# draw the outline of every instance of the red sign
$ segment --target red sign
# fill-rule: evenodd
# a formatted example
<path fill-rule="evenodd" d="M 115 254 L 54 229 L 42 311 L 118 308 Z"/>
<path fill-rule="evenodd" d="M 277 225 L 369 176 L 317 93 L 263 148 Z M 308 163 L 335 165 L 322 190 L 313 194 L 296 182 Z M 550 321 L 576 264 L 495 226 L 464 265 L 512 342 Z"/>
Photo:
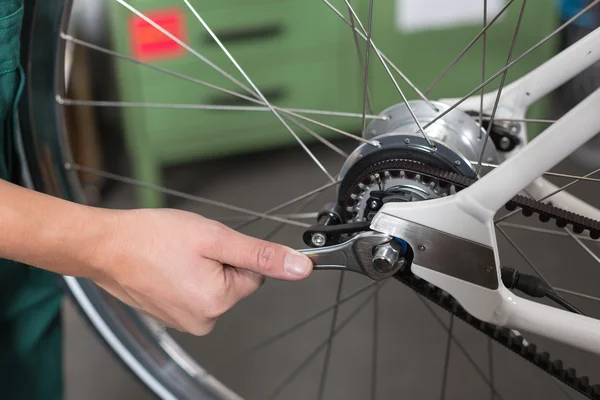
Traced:
<path fill-rule="evenodd" d="M 130 22 L 130 34 L 132 53 L 135 58 L 144 61 L 170 59 L 177 58 L 181 56 L 185 53 L 185 49 L 180 45 L 146 21 L 135 14 Z M 168 9 L 164 10 L 156 10 L 143 13 L 148 18 L 174 36 L 185 42 L 185 16 L 179 9 Z"/>

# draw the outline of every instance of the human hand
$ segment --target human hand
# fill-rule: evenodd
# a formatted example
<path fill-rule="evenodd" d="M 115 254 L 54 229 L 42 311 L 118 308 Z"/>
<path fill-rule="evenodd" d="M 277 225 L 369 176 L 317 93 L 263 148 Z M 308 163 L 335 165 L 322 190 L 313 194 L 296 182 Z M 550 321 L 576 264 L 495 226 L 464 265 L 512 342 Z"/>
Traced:
<path fill-rule="evenodd" d="M 162 321 L 172 327 L 197 335 L 208 334 L 213 328 L 217 319 L 238 302 L 258 289 L 266 277 L 294 281 L 306 278 L 312 272 L 312 263 L 308 258 L 284 246 L 256 239 L 239 233 L 219 223 L 188 212 L 164 209 L 120 211 L 110 215 L 115 217 L 105 239 L 99 242 L 90 258 L 96 272 L 91 277 L 97 284 L 122 301 Z"/>

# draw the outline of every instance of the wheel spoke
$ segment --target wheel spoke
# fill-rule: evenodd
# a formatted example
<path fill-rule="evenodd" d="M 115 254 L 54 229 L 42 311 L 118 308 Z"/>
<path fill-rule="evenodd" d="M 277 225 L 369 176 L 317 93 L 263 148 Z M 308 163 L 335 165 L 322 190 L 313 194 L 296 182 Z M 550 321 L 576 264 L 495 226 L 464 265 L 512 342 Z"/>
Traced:
<path fill-rule="evenodd" d="M 587 176 L 580 176 L 567 174 L 551 172 L 545 172 L 544 175 L 559 177 L 566 178 L 574 179 L 578 181 L 599 182 L 600 182 L 600 179 L 596 178 L 592 178 Z M 556 194 L 557 193 L 553 193 L 552 195 Z"/>
<path fill-rule="evenodd" d="M 116 58 L 122 59 L 183 80 L 206 87 L 243 99 L 249 102 L 261 105 L 265 105 L 261 100 L 215 85 L 203 81 L 159 66 L 137 60 L 134 58 L 79 39 L 73 37 L 61 32 L 61 38 L 66 41 L 73 43 Z M 376 144 L 359 136 L 354 135 L 316 120 L 309 118 L 291 110 L 274 106 L 273 107 L 281 112 L 295 117 L 348 137 L 357 141 L 374 145 Z M 380 116 L 379 119 L 386 119 L 386 116 Z M 359 114 L 361 118 L 363 114 Z"/>
<path fill-rule="evenodd" d="M 224 209 L 260 218 L 262 218 L 284 223 L 288 225 L 296 226 L 306 228 L 311 225 L 300 222 L 249 210 L 244 208 L 186 193 L 141 181 L 128 177 L 111 173 L 96 169 L 72 163 L 66 163 L 65 168 L 69 170 L 77 171 L 105 178 L 139 187 L 199 203 L 205 204 Z"/>
<path fill-rule="evenodd" d="M 581 293 L 574 291 L 562 288 L 554 288 L 555 291 L 561 293 L 567 294 L 578 297 L 590 300 L 597 302 L 600 302 L 600 298 L 586 294 Z"/>
<path fill-rule="evenodd" d="M 103 107 L 136 108 L 153 108 L 176 109 L 191 109 L 196 110 L 201 109 L 206 110 L 229 111 L 247 111 L 270 112 L 269 108 L 265 106 L 239 106 L 229 105 L 197 104 L 166 103 L 144 102 L 107 101 L 85 100 L 65 98 L 60 96 L 56 96 L 57 103 L 67 106 Z M 307 109 L 288 108 L 283 110 L 309 115 L 322 115 L 343 117 L 387 120 L 386 116 L 368 114 L 364 115 L 359 113 L 342 112 L 338 111 L 315 110 Z"/>
<path fill-rule="evenodd" d="M 223 370 L 235 363 L 239 362 L 274 343 L 303 327 L 312 321 L 324 315 L 345 303 L 355 298 L 369 289 L 377 285 L 377 282 L 372 282 L 341 299 L 337 302 L 317 312 L 272 336 L 264 340 L 252 347 L 244 351 L 239 355 L 216 368 L 218 370 Z"/>
<path fill-rule="evenodd" d="M 278 223 L 276 227 L 266 234 L 262 236 L 263 240 L 269 241 L 287 225 Z M 313 196 L 306 198 L 299 207 L 298 206 L 295 212 L 300 213 L 310 206 L 317 196 L 313 194 Z M 312 217 L 316 219 L 316 216 Z M 288 218 L 290 217 L 285 217 Z"/>
<path fill-rule="evenodd" d="M 434 143 L 431 140 L 425 132 L 425 131 L 414 111 L 410 105 L 407 98 L 395 79 L 383 57 L 378 49 L 375 45 L 374 41 L 370 40 L 367 40 L 367 43 L 371 43 L 369 47 L 375 52 L 389 77 L 400 95 L 403 101 L 416 124 L 420 132 L 426 140 L 430 147 L 435 147 Z M 354 17 L 356 22 L 359 26 L 363 33 L 363 34 L 368 35 L 368 34 L 358 16 L 350 4 L 349 0 L 344 0 L 344 1 Z"/>
<path fill-rule="evenodd" d="M 552 172 L 544 172 L 544 175 L 565 178 L 575 179 L 581 181 L 600 182 L 600 179 L 596 178 L 592 178 L 587 176 L 580 176 L 568 174 Z M 495 168 L 499 167 L 499 165 L 490 163 L 482 163 L 481 165 L 484 167 Z M 471 165 L 475 165 L 479 162 L 475 161 L 470 161 Z"/>
<path fill-rule="evenodd" d="M 550 376 L 547 374 L 544 375 L 548 377 L 548 379 L 552 381 L 556 388 L 563 394 L 565 398 L 572 400 L 576 400 L 571 396 L 571 394 L 566 391 L 564 387 L 564 383 L 557 381 L 555 377 Z"/>
<path fill-rule="evenodd" d="M 495 393 L 498 399 L 502 400 L 502 397 L 494 388 L 484 372 L 470 355 L 466 349 L 462 344 L 454 335 L 450 334 L 451 340 L 455 345 L 461 352 L 472 366 L 477 373 L 485 384 Z M 446 332 L 450 332 L 450 329 L 435 312 L 429 303 L 418 294 L 416 293 L 417 297 L 426 308 L 432 316 L 438 323 Z"/>
<path fill-rule="evenodd" d="M 483 7 L 483 27 L 484 29 L 482 43 L 482 82 L 486 81 L 485 80 L 486 54 L 487 54 L 487 30 L 488 26 L 487 21 L 487 0 L 484 0 Z M 486 91 L 482 87 L 480 94 L 479 124 L 479 139 L 481 139 L 483 130 L 483 110 L 484 92 Z M 503 11 L 501 9 L 501 12 L 497 14 L 500 15 Z M 490 24 L 494 23 L 492 21 Z"/>
<path fill-rule="evenodd" d="M 600 2 L 600 0 L 594 0 L 564 23 L 538 42 L 523 53 L 510 63 L 498 71 L 484 82 L 476 87 L 447 109 L 438 115 L 424 126 L 425 130 L 427 128 L 442 118 L 487 85 L 524 58 L 564 29 L 594 6 Z"/>
<path fill-rule="evenodd" d="M 513 35 L 512 40 L 507 59 L 506 66 L 509 65 L 512 59 L 512 55 L 517 39 L 525 9 L 527 0 L 523 0 Z M 492 126 L 494 121 L 495 116 L 506 80 L 508 70 L 505 70 L 502 75 L 501 81 L 497 93 L 495 101 L 489 122 L 489 126 Z M 478 176 L 481 166 L 490 135 L 491 129 L 488 129 L 485 135 L 482 148 L 480 152 L 477 165 L 474 171 Z"/>
<path fill-rule="evenodd" d="M 192 48 L 187 44 L 165 29 L 141 12 L 132 6 L 125 0 L 116 0 L 116 1 L 149 24 L 168 37 L 187 51 L 203 62 L 208 65 L 214 70 L 249 93 L 254 95 L 253 91 L 238 80 Z"/>
<path fill-rule="evenodd" d="M 587 174 L 582 177 L 578 177 L 578 178 L 561 187 L 547 195 L 544 196 L 537 201 L 544 201 L 561 192 L 584 179 L 584 178 L 588 178 L 596 173 L 600 172 L 600 168 L 599 168 Z M 496 224 L 505 220 L 516 214 L 521 210 L 519 208 L 495 220 Z"/>
<path fill-rule="evenodd" d="M 585 177 L 580 177 L 569 183 L 561 187 L 547 195 L 543 196 L 539 201 L 543 201 L 565 190 L 575 184 L 579 182 L 585 178 L 587 178 L 599 172 L 600 172 L 600 168 L 599 168 L 587 174 L 583 176 Z"/>
<path fill-rule="evenodd" d="M 275 107 L 283 112 L 289 111 L 307 115 L 316 115 L 333 116 L 355 118 L 362 118 L 362 114 L 338 111 L 320 110 L 305 109 L 295 108 L 279 108 Z M 376 115 L 371 112 L 370 114 L 366 114 L 366 119 L 379 120 L 387 120 L 388 117 L 381 115 Z"/>
<path fill-rule="evenodd" d="M 216 85 L 211 84 L 195 78 L 149 63 L 138 60 L 125 54 L 114 51 L 74 37 L 63 32 L 62 32 L 60 37 L 64 40 L 101 53 L 133 63 L 140 65 L 165 74 L 191 82 L 203 86 L 246 100 L 250 102 L 254 102 L 258 104 L 263 104 L 260 100 L 254 98 Z"/>
<path fill-rule="evenodd" d="M 447 342 L 445 356 L 444 366 L 442 379 L 441 394 L 440 396 L 441 400 L 446 400 L 446 394 L 447 382 L 450 360 L 452 340 L 453 338 L 454 320 L 455 316 L 452 313 L 450 316 L 450 322 L 447 334 Z"/>
<path fill-rule="evenodd" d="M 291 205 L 308 198 L 314 196 L 331 187 L 339 183 L 340 181 L 331 182 L 295 198 L 271 208 L 264 212 L 265 215 L 269 215 Z M 238 225 L 233 228 L 238 230 L 254 222 L 258 221 L 263 218 L 259 216 L 253 218 Z"/>
<path fill-rule="evenodd" d="M 437 109 L 433 103 L 424 95 L 404 73 L 402 73 L 400 69 L 386 56 L 382 53 L 378 51 L 372 40 L 371 43 L 371 48 L 378 53 L 378 57 L 381 56 L 387 65 L 393 68 L 398 74 L 415 92 L 419 97 L 423 100 L 433 109 L 437 111 Z M 322 0 L 328 7 L 360 37 L 366 42 L 367 40 L 366 35 L 361 31 L 352 23 L 345 18 L 340 11 L 327 0 Z M 352 16 L 355 17 L 355 13 L 351 11 Z M 353 10 L 350 6 L 348 10 Z"/>
<path fill-rule="evenodd" d="M 333 310 L 331 321 L 330 330 L 328 339 L 326 349 L 321 375 L 319 386 L 318 395 L 318 399 L 322 400 L 324 397 L 326 386 L 326 382 L 329 369 L 331 353 L 334 335 L 337 323 L 338 314 L 339 308 L 339 304 L 343 287 L 344 275 L 344 271 L 341 271 L 339 275 L 337 292 L 336 295 L 336 303 L 338 304 Z"/>
<path fill-rule="evenodd" d="M 358 141 L 372 145 L 376 147 L 380 147 L 379 143 L 375 141 L 371 141 L 358 136 L 339 129 L 325 124 L 321 122 L 307 117 L 299 114 L 292 111 L 282 111 L 282 112 L 295 117 L 324 128 L 326 128 L 332 131 L 340 134 L 350 138 L 354 140 Z"/>
<path fill-rule="evenodd" d="M 295 119 L 291 117 L 287 116 L 285 117 L 295 125 L 309 134 L 315 138 L 335 152 L 346 159 L 349 155 L 338 147 L 322 136 Z"/>
<path fill-rule="evenodd" d="M 359 67 L 361 68 L 361 75 L 365 77 L 365 70 L 362 55 L 358 38 L 359 38 L 356 27 L 355 28 L 354 18 L 349 8 L 348 9 L 349 19 L 352 30 L 353 38 L 355 49 L 357 55 Z M 371 99 L 371 94 L 369 88 L 367 84 L 367 88 L 365 100 L 367 103 L 370 113 L 374 115 Z"/>
<path fill-rule="evenodd" d="M 318 216 L 318 212 L 308 212 L 300 213 L 302 212 L 298 212 L 294 214 L 281 215 L 277 215 L 284 218 L 295 219 L 312 219 L 316 220 Z"/>
<path fill-rule="evenodd" d="M 505 238 L 509 243 L 517 252 L 521 257 L 538 276 L 541 280 L 553 290 L 554 288 L 548 281 L 541 272 L 534 264 L 525 254 L 524 252 L 516 242 L 509 237 L 506 233 L 500 226 L 496 225 L 496 227 L 498 230 Z"/>
<path fill-rule="evenodd" d="M 293 372 L 286 377 L 283 381 L 272 393 L 268 398 L 272 400 L 278 397 L 281 392 L 294 380 L 327 345 L 330 339 L 330 337 L 317 346 L 301 363 Z M 376 293 L 372 293 L 345 319 L 337 326 L 333 334 L 333 337 L 337 336 L 358 314 L 371 300 Z M 384 284 L 378 283 L 375 288 L 375 291 L 379 291 Z"/>
<path fill-rule="evenodd" d="M 596 262 L 600 264 L 600 257 L 597 256 L 588 246 L 584 244 L 580 238 L 576 235 L 568 228 L 565 227 L 564 230 L 577 244 L 593 258 Z"/>
<path fill-rule="evenodd" d="M 262 236 L 262 239 L 266 241 L 269 241 L 285 227 L 285 224 L 283 224 L 279 223 L 278 225 L 269 232 L 266 234 Z"/>
<path fill-rule="evenodd" d="M 366 117 L 367 109 L 367 99 L 369 91 L 368 83 L 369 79 L 369 59 L 371 46 L 371 42 L 373 13 L 373 0 L 369 0 L 369 10 L 367 28 L 367 40 L 365 46 L 365 62 L 363 70 L 363 110 L 362 127 L 361 131 L 364 138 L 366 131 L 366 125 L 367 121 Z M 352 14 L 352 9 L 348 7 L 351 14 Z"/>
<path fill-rule="evenodd" d="M 385 54 L 381 53 L 381 55 L 389 67 L 390 67 L 410 86 L 420 98 L 428 104 L 430 108 L 437 112 L 439 109 L 421 92 L 395 64 L 391 62 L 391 61 Z"/>
<path fill-rule="evenodd" d="M 525 123 L 536 123 L 549 124 L 553 124 L 557 122 L 556 120 L 542 119 L 538 119 L 524 118 L 520 119 L 508 118 L 495 118 L 494 120 L 497 122 L 504 122 Z M 483 120 L 488 120 L 492 119 L 488 116 L 482 116 Z"/>
<path fill-rule="evenodd" d="M 318 216 L 318 212 L 297 212 L 289 214 L 271 214 L 281 218 L 302 220 L 305 219 L 310 219 L 315 220 Z M 235 222 L 239 221 L 246 222 L 252 219 L 254 219 L 257 217 L 243 216 L 230 216 L 228 217 L 215 217 L 214 220 L 221 222 L 228 222 L 235 221 Z"/>
<path fill-rule="evenodd" d="M 455 58 L 429 86 L 423 93 L 427 96 L 447 74 L 464 56 L 483 35 L 484 43 L 484 55 L 483 57 L 485 65 L 485 42 L 487 34 L 487 31 L 502 15 L 515 0 L 510 0 L 488 24 L 486 23 L 487 15 L 487 0 L 484 0 L 484 19 L 483 28 Z M 485 75 L 484 75 L 482 82 L 485 81 Z M 481 69 L 485 72 L 485 66 Z"/>
<path fill-rule="evenodd" d="M 283 118 L 279 113 L 270 103 L 240 65 L 230 53 L 196 10 L 190 3 L 189 0 L 182 0 L 194 15 L 225 54 L 236 68 L 242 75 L 258 96 L 262 101 L 271 111 L 275 116 L 309 156 L 317 166 L 334 183 L 335 179 L 323 165 L 320 161 L 310 150 Z"/>

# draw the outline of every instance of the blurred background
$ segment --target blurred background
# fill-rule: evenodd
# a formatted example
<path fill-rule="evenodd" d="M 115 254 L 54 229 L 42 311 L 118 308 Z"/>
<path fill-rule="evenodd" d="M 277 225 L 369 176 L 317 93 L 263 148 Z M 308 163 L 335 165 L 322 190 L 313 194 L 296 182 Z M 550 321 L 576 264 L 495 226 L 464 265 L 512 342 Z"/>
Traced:
<path fill-rule="evenodd" d="M 183 109 L 178 105 L 245 106 L 254 104 L 142 65 L 77 46 L 68 47 L 68 98 L 123 103 L 121 107 L 67 107 L 71 146 L 76 163 L 164 187 L 260 211 L 269 208 L 323 184 L 325 178 L 276 119 L 268 112 Z M 321 0 L 221 0 L 192 2 L 214 32 L 270 101 L 276 106 L 361 113 L 363 105 L 362 65 L 364 42 L 358 48 L 350 29 Z M 481 82 L 482 46 L 476 44 L 430 92 L 432 82 L 482 28 L 482 0 L 375 0 L 373 15 L 373 42 L 430 98 L 462 97 Z M 277 379 L 280 370 L 291 368 L 327 334 L 329 319 L 318 320 L 289 343 L 239 367 L 218 368 L 222 359 L 228 359 L 269 331 L 275 332 L 298 317 L 333 301 L 337 276 L 323 274 L 297 287 L 269 281 L 262 291 L 225 316 L 214 333 L 203 339 L 176 334 L 189 352 L 220 379 L 249 398 L 263 399 L 262 382 Z M 448 324 L 448 315 L 434 310 L 431 315 L 415 295 L 390 283 L 382 295 L 379 369 L 381 373 L 379 398 L 438 398 L 447 335 L 437 322 Z M 115 1 L 75 0 L 69 34 L 150 64 L 234 91 L 235 85 Z M 489 398 L 489 389 L 476 373 L 471 360 L 496 381 L 504 398 L 566 398 L 553 381 L 520 359 L 493 344 L 491 359 L 486 338 L 457 322 L 455 335 L 464 351 L 453 347 L 447 398 Z M 99 342 L 68 301 L 65 306 L 67 399 L 153 398 Z M 368 385 L 372 316 L 366 313 L 355 319 L 335 346 L 332 355 L 334 370 L 327 398 L 368 399 Z M 133 0 L 129 3 L 236 78 L 244 80 L 202 26 L 180 0 Z M 228 222 L 230 215 L 209 206 L 85 174 L 80 175 L 89 204 L 118 208 L 174 206 Z M 521 54 L 586 5 L 586 0 L 529 0 L 514 53 Z M 528 118 L 556 119 L 600 85 L 600 65 L 595 65 L 531 108 Z M 600 11 L 596 8 L 509 70 L 508 81 L 513 81 L 600 25 Z M 520 7 L 514 3 L 487 33 L 486 77 L 504 67 Z M 548 246 L 560 246 L 576 260 L 589 264 L 594 261 L 564 239 L 515 234 L 554 280 L 565 280 L 564 260 L 548 259 Z M 371 51 L 369 86 L 372 112 L 378 113 L 401 100 L 380 62 Z M 599 166 L 600 138 L 595 138 L 556 170 L 584 174 Z M 299 127 L 298 134 L 329 171 L 336 174 L 345 159 Z M 280 398 L 314 398 L 320 369 L 310 367 Z M 584 370 L 598 371 L 598 359 L 540 339 L 542 343 Z M 358 143 L 313 124 L 310 130 L 349 154 Z M 319 121 L 360 135 L 361 118 L 318 116 Z M 271 239 L 302 248 L 301 230 L 286 227 L 271 235 Z M 296 214 L 315 210 L 335 196 L 333 189 L 317 198 L 311 208 L 295 210 Z M 277 228 L 264 221 L 244 231 L 258 236 Z M 574 190 L 598 206 L 597 189 L 583 186 Z M 362 21 L 367 21 L 369 0 L 351 2 Z M 497 14 L 507 1 L 487 0 L 488 20 Z M 348 293 L 366 283 L 361 277 L 350 277 L 345 286 Z M 505 257 L 515 266 L 522 266 L 523 260 L 510 248 Z M 543 124 L 528 125 L 530 137 L 544 130 Z M 597 304 L 583 303 L 589 314 L 600 313 Z M 343 0 L 330 1 L 348 18 Z M 401 81 L 401 85 L 411 100 L 417 96 Z"/>

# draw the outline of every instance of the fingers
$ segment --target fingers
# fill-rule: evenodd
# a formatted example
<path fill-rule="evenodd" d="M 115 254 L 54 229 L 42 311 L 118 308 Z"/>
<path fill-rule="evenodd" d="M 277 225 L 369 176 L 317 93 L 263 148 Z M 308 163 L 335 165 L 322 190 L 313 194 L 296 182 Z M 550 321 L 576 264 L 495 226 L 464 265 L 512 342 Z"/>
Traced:
<path fill-rule="evenodd" d="M 249 270 L 225 266 L 224 271 L 227 276 L 227 278 L 230 282 L 230 286 L 229 288 L 230 292 L 229 301 L 233 303 L 231 306 L 257 291 L 264 282 L 265 278 L 264 276 L 255 272 Z"/>
<path fill-rule="evenodd" d="M 252 271 L 228 266 L 219 266 L 221 269 L 221 278 L 210 283 L 210 288 L 206 288 L 197 298 L 198 292 L 188 297 L 192 300 L 188 308 L 189 316 L 181 324 L 187 331 L 195 335 L 204 335 L 212 331 L 218 319 L 226 313 L 240 301 L 255 292 L 262 284 L 265 278 L 261 275 Z"/>
<path fill-rule="evenodd" d="M 247 236 L 223 226 L 219 236 L 219 242 L 218 261 L 225 264 L 255 272 L 268 277 L 286 280 L 298 280 L 306 278 L 312 271 L 312 263 L 309 258 L 287 247 Z"/>
<path fill-rule="evenodd" d="M 156 307 L 150 307 L 147 305 L 142 305 L 131 296 L 124 290 L 115 284 L 111 285 L 106 285 L 96 282 L 100 287 L 111 295 L 133 308 L 156 320 L 158 322 L 168 327 L 179 330 L 183 329 L 178 323 L 167 314 L 158 308 Z"/>

